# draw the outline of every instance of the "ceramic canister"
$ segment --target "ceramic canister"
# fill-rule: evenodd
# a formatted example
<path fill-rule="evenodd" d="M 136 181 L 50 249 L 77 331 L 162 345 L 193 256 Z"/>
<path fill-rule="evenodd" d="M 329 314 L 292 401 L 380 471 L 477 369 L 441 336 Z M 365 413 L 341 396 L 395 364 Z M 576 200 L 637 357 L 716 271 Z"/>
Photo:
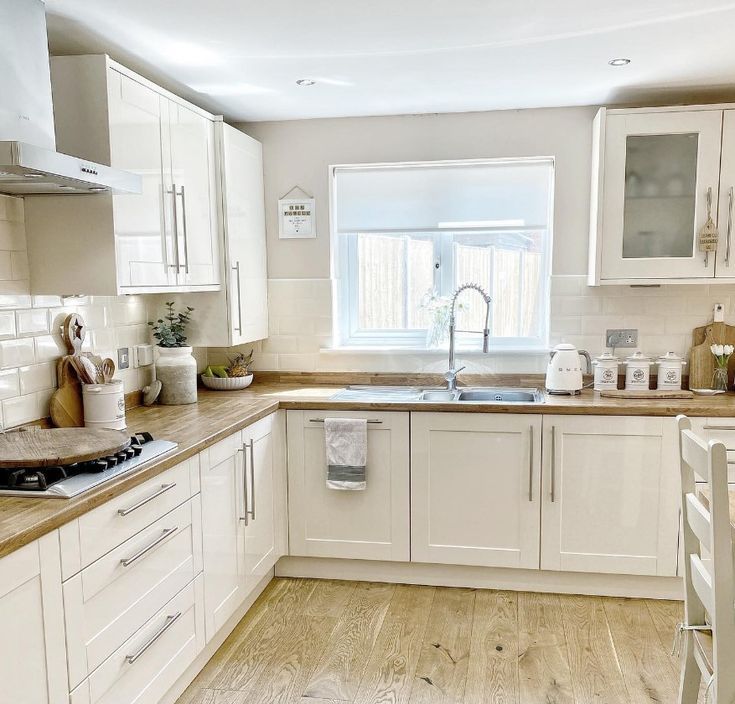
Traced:
<path fill-rule="evenodd" d="M 684 360 L 673 352 L 667 352 L 666 354 L 658 358 L 657 388 L 661 390 L 681 390 L 683 366 L 687 363 Z"/>
<path fill-rule="evenodd" d="M 122 380 L 114 380 L 105 384 L 83 384 L 83 402 L 85 427 L 109 428 L 122 430 L 126 428 L 124 388 Z"/>
<path fill-rule="evenodd" d="M 626 369 L 625 382 L 625 390 L 649 390 L 650 371 L 651 359 L 639 351 L 637 351 L 625 360 Z"/>
<path fill-rule="evenodd" d="M 619 359 L 609 352 L 606 352 L 593 360 L 594 372 L 594 383 L 593 388 L 598 391 L 608 389 L 617 389 L 618 381 L 618 371 Z"/>

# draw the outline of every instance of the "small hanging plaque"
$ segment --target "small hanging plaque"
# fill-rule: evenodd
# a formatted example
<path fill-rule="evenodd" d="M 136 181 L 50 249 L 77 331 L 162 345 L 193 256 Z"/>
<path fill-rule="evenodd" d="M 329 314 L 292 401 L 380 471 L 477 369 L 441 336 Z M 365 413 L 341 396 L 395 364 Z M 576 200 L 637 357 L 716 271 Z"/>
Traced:
<path fill-rule="evenodd" d="M 279 239 L 305 238 L 316 238 L 315 215 L 315 199 L 311 198 L 301 199 L 282 199 L 278 200 L 279 218 Z"/>

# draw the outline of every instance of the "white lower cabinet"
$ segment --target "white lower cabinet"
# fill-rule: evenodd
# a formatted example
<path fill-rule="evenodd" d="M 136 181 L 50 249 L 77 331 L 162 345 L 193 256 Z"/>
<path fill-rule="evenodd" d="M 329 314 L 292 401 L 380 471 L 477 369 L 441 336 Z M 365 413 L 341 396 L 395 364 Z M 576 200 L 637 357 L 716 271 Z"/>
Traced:
<path fill-rule="evenodd" d="M 547 570 L 644 575 L 672 576 L 676 574 L 679 490 L 678 448 L 675 419 L 652 417 L 550 416 L 544 416 L 543 447 L 543 493 L 541 539 L 541 568 Z"/>
<path fill-rule="evenodd" d="M 155 704 L 166 694 L 193 661 L 204 646 L 203 578 L 201 574 L 177 594 L 145 623 L 134 635 L 127 640 L 70 695 L 70 704 Z"/>
<path fill-rule="evenodd" d="M 538 569 L 539 565 L 540 484 L 541 448 L 541 415 L 443 413 L 411 413 L 411 560 L 417 562 Z"/>
<path fill-rule="evenodd" d="M 249 592 L 285 552 L 285 522 L 286 510 L 285 461 L 282 413 L 274 413 L 203 451 L 200 456 L 205 592 L 206 633 L 208 642 L 243 602 Z"/>
<path fill-rule="evenodd" d="M 409 477 L 409 414 L 401 412 L 362 412 L 328 411 L 329 417 L 366 418 L 374 422 L 368 423 L 367 488 L 361 491 L 329 490 L 326 485 L 326 454 L 324 428 L 324 411 L 287 411 L 289 519 L 289 555 L 300 556 L 396 561 L 410 560 Z"/>
<path fill-rule="evenodd" d="M 16 704 L 61 704 L 68 702 L 68 690 L 65 638 L 61 589 L 61 575 L 58 533 L 55 531 L 23 547 L 0 560 L 0 697 L 0 701 Z"/>

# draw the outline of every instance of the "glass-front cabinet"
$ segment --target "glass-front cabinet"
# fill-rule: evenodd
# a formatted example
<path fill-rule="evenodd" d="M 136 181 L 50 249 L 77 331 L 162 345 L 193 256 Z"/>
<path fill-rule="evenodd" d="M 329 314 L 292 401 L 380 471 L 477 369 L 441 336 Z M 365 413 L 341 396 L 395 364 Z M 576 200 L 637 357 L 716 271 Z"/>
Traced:
<path fill-rule="evenodd" d="M 732 189 L 735 179 L 735 113 L 718 106 L 712 108 L 608 110 L 602 108 L 596 117 L 594 135 L 589 283 L 593 285 L 681 282 L 735 277 L 735 252 L 730 256 Z M 718 243 L 705 252 L 700 245 L 700 236 L 710 216 L 719 233 Z"/>

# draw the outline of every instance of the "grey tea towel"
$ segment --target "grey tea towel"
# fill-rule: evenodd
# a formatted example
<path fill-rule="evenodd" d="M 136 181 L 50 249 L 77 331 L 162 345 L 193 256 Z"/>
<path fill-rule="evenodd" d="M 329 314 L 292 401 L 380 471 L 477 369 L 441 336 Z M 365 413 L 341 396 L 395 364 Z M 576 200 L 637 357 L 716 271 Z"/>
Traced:
<path fill-rule="evenodd" d="M 366 490 L 367 435 L 367 419 L 339 418 L 324 418 L 327 470 L 327 488 L 341 490 Z"/>

